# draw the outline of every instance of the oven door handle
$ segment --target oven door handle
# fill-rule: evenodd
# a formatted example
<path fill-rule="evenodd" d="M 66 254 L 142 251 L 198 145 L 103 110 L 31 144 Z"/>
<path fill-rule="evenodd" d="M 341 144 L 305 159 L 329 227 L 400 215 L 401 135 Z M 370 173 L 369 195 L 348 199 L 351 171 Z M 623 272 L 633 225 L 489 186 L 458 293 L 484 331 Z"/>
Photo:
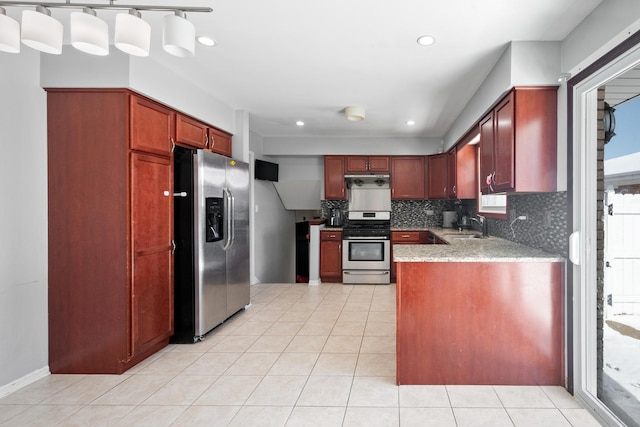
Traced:
<path fill-rule="evenodd" d="M 343 237 L 343 240 L 363 240 L 380 241 L 384 241 L 389 240 L 391 239 L 383 237 L 377 236 L 373 237 L 369 237 L 353 236 L 354 237 L 348 236 L 350 237 Z"/>
<path fill-rule="evenodd" d="M 389 271 L 373 272 L 369 270 L 359 272 L 357 271 L 343 271 L 344 274 L 351 275 L 387 275 L 391 273 Z"/>

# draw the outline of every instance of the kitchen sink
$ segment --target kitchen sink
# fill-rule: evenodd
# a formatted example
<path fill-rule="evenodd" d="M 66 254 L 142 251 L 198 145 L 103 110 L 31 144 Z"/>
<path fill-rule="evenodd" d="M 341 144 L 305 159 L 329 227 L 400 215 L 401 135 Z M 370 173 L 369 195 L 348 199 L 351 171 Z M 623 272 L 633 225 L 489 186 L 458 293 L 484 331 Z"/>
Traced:
<path fill-rule="evenodd" d="M 477 234 L 446 234 L 445 236 L 449 239 L 480 239 L 484 238 L 481 235 Z"/>

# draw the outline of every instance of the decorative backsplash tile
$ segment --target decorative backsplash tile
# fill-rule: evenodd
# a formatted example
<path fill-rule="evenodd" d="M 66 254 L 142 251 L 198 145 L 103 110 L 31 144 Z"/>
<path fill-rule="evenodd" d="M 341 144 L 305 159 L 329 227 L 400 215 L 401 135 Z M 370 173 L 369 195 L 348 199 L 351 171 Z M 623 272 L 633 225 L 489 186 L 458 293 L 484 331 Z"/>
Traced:
<path fill-rule="evenodd" d="M 407 228 L 416 227 L 416 228 L 435 227 L 441 227 L 443 219 L 442 211 L 454 210 L 453 200 L 392 200 L 391 227 Z"/>
<path fill-rule="evenodd" d="M 538 193 L 509 195 L 507 201 L 508 210 L 515 210 L 517 216 L 527 215 L 527 221 L 514 221 L 488 218 L 488 228 L 490 236 L 495 236 L 566 257 L 568 256 L 567 203 L 567 192 L 553 192 L 551 193 Z M 457 202 L 450 200 L 392 200 L 391 226 L 399 228 L 417 228 L 442 227 L 442 211 L 465 211 L 472 215 L 476 215 L 476 200 L 464 200 Z M 348 201 L 321 200 L 321 210 L 323 218 L 329 218 L 331 209 L 336 208 L 342 209 L 344 218 L 347 218 L 348 208 Z M 428 216 L 428 211 L 434 211 Z"/>
<path fill-rule="evenodd" d="M 514 221 L 509 219 L 505 220 L 488 218 L 488 224 L 489 234 L 542 250 L 566 257 L 568 256 L 568 241 L 567 218 L 568 205 L 566 192 L 554 192 L 548 193 L 514 194 L 507 197 L 507 211 L 515 210 L 515 216 L 527 215 L 527 220 Z M 472 215 L 476 214 L 476 200 L 472 200 L 462 203 Z"/>

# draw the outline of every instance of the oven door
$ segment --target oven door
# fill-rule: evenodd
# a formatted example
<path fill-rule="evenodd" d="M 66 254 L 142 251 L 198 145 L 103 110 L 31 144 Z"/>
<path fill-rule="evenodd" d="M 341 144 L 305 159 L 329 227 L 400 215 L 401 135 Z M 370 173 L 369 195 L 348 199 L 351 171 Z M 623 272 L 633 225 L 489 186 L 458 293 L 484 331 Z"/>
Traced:
<path fill-rule="evenodd" d="M 390 240 L 368 239 L 355 239 L 351 240 L 343 240 L 343 283 L 355 283 L 386 284 L 390 283 Z"/>

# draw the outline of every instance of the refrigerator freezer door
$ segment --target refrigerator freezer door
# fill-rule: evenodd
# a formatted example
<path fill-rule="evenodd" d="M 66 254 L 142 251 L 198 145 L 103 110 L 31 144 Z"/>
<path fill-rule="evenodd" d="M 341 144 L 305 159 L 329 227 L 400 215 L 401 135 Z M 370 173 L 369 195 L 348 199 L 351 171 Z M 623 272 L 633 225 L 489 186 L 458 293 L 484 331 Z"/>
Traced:
<path fill-rule="evenodd" d="M 194 199 L 195 207 L 194 230 L 195 252 L 194 256 L 195 272 L 195 315 L 196 319 L 195 332 L 196 337 L 205 335 L 208 331 L 224 321 L 227 317 L 226 301 L 227 297 L 225 252 L 223 248 L 224 240 L 207 242 L 207 227 L 206 202 L 207 198 L 223 198 L 223 188 L 225 180 L 225 158 L 198 149 L 195 161 L 194 180 L 196 192 Z M 228 234 L 229 230 L 224 229 L 223 234 Z M 226 222 L 223 217 L 221 223 Z"/>
<path fill-rule="evenodd" d="M 230 221 L 233 225 L 231 232 L 230 244 L 227 250 L 227 316 L 230 316 L 240 310 L 250 302 L 249 257 L 249 166 L 245 163 L 227 159 L 227 182 L 225 187 L 230 195 L 231 205 L 229 210 L 232 216 Z"/>

